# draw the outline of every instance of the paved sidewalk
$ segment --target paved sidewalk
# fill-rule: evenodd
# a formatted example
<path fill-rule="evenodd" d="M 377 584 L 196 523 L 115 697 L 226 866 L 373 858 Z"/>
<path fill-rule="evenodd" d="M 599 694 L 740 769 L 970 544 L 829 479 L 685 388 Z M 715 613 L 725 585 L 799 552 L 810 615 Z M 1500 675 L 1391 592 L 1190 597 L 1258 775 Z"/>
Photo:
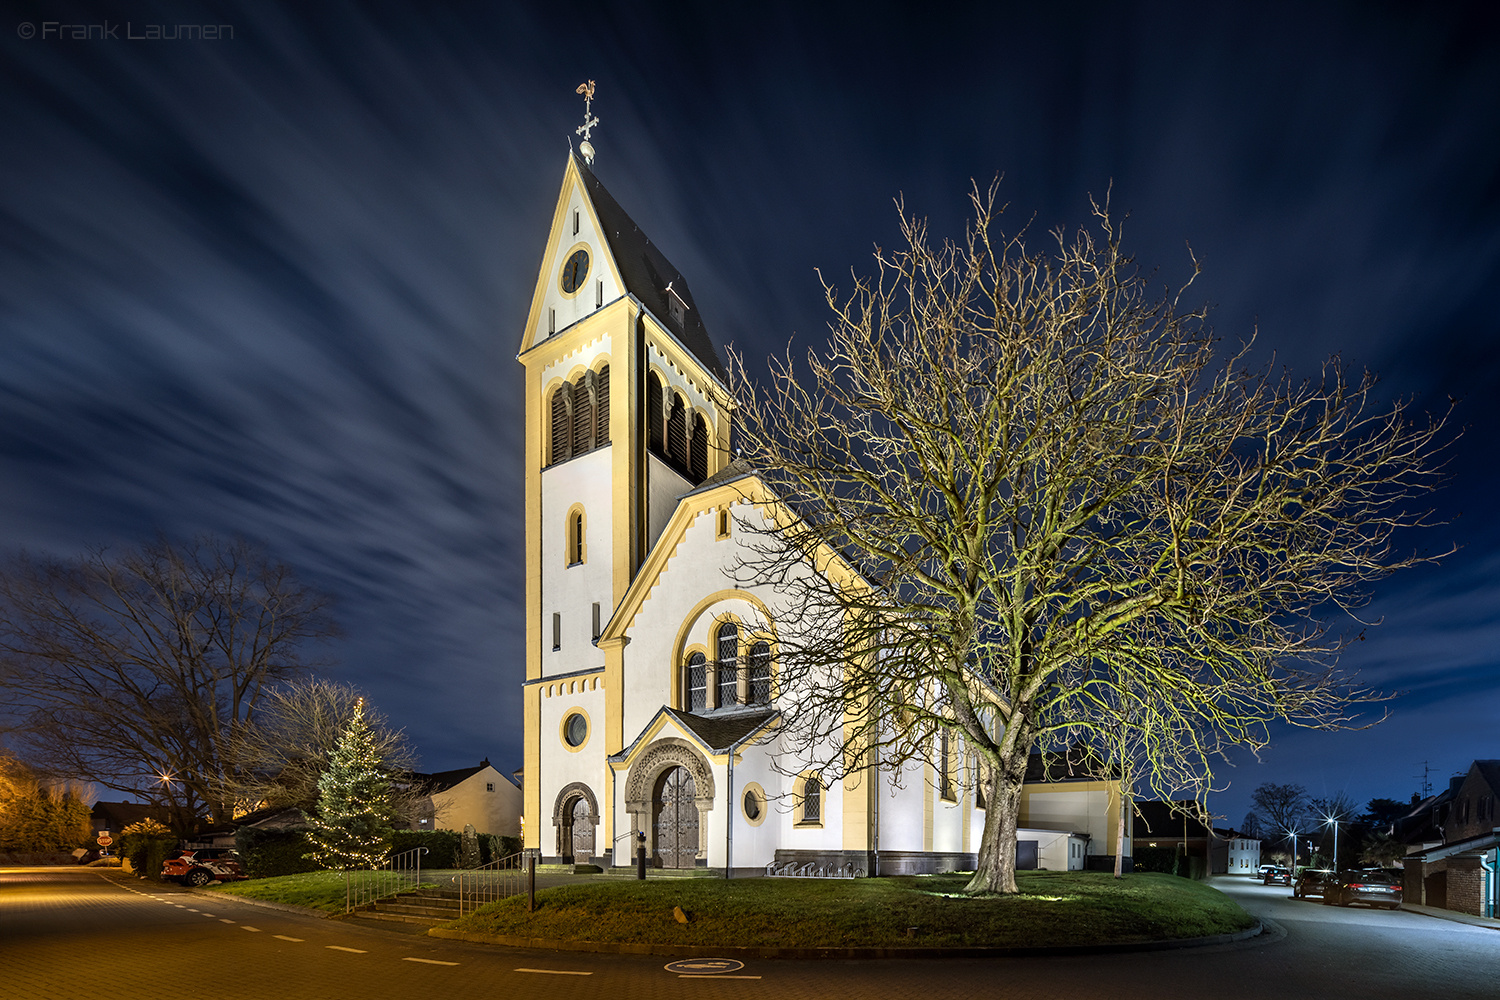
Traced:
<path fill-rule="evenodd" d="M 1403 903 L 1401 909 L 1407 911 L 1474 926 L 1500 930 L 1500 919 L 1480 917 L 1446 909 L 1416 904 Z"/>

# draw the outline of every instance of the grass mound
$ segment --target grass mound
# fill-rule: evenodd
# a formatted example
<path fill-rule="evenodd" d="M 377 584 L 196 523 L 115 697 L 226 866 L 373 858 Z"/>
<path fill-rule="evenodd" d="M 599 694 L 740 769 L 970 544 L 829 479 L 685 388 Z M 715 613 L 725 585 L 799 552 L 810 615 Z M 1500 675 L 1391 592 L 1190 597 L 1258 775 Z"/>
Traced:
<path fill-rule="evenodd" d="M 343 913 L 345 909 L 346 890 L 345 873 L 338 871 L 319 871 L 228 883 L 211 887 L 216 891 L 226 894 L 303 907 L 330 913 Z M 353 880 L 357 885 L 374 879 L 381 873 L 371 872 L 352 872 Z M 427 873 L 424 869 L 424 884 L 428 882 Z"/>
<path fill-rule="evenodd" d="M 524 896 L 500 901 L 442 927 L 471 933 L 616 943 L 782 947 L 1038 947 L 1124 943 L 1214 935 L 1247 929 L 1255 920 L 1233 901 L 1207 885 L 1168 875 L 1141 873 L 1117 881 L 1108 873 L 1079 872 L 1018 872 L 1019 896 L 968 897 L 961 892 L 968 875 L 942 875 L 850 880 L 794 879 L 595 881 L 537 891 L 537 911 L 528 914 Z M 674 906 L 686 911 L 690 922 L 682 924 L 674 917 Z"/>

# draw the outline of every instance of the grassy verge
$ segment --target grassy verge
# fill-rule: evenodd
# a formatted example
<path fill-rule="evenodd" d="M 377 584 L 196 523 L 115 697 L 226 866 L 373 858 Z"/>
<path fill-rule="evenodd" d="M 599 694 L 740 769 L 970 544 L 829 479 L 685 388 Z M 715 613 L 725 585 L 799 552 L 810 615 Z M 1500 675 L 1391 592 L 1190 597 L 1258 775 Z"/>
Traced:
<path fill-rule="evenodd" d="M 321 871 L 309 873 L 250 880 L 219 885 L 211 888 L 226 894 L 304 907 L 330 913 L 342 913 L 345 908 L 345 877 L 342 871 Z M 360 885 L 380 875 L 374 872 L 353 872 L 352 876 Z M 423 870 L 423 883 L 434 882 L 438 872 L 429 873 Z"/>
<path fill-rule="evenodd" d="M 726 882 L 714 880 L 596 881 L 538 891 L 536 912 L 527 914 L 524 896 L 501 901 L 443 927 L 497 935 L 630 943 L 791 947 L 1020 947 L 1122 943 L 1213 935 L 1247 929 L 1255 920 L 1225 895 L 1206 885 L 1169 875 L 1137 874 L 1116 882 L 1109 873 L 1033 872 L 1018 874 L 1019 896 L 967 897 L 960 894 L 966 875 L 943 875 L 850 880 L 749 879 Z M 690 917 L 686 926 L 674 919 L 673 907 L 681 907 Z"/>

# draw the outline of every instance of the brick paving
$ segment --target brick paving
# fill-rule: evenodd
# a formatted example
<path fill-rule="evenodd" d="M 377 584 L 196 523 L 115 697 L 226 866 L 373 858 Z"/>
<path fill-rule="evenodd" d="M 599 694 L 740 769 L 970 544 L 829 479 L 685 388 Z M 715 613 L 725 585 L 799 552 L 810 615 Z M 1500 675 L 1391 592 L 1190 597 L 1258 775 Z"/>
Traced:
<path fill-rule="evenodd" d="M 760 978 L 683 980 L 662 970 L 666 960 L 640 957 L 518 951 L 423 938 L 376 926 L 287 913 L 83 869 L 0 870 L 0 987 L 6 1000 L 265 998 L 508 998 L 546 997 L 678 999 L 913 997 L 922 1000 L 993 997 L 1009 1000 L 1070 1000 L 1090 996 L 1160 1000 L 1225 998 L 1383 997 L 1493 1000 L 1500 992 L 1500 935 L 1489 929 L 1433 920 L 1420 914 L 1335 908 L 1289 898 L 1286 890 L 1221 879 L 1219 884 L 1259 915 L 1275 922 L 1275 932 L 1242 944 L 1168 952 L 1074 958 L 881 961 L 752 961 L 738 974 Z"/>

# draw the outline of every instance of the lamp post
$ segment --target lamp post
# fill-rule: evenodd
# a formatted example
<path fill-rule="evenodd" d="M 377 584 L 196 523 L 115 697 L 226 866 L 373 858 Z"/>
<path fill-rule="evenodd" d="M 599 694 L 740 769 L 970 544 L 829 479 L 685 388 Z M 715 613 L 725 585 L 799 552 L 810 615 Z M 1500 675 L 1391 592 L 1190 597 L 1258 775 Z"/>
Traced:
<path fill-rule="evenodd" d="M 1334 829 L 1333 863 L 1332 867 L 1334 872 L 1338 873 L 1338 841 L 1339 821 L 1336 817 L 1330 816 L 1325 816 L 1325 825 L 1332 825 Z"/>
<path fill-rule="evenodd" d="M 1290 827 L 1286 827 L 1285 831 L 1288 836 L 1292 849 L 1291 855 L 1291 867 L 1295 870 L 1297 863 L 1298 852 L 1299 848 L 1298 833 Z"/>

